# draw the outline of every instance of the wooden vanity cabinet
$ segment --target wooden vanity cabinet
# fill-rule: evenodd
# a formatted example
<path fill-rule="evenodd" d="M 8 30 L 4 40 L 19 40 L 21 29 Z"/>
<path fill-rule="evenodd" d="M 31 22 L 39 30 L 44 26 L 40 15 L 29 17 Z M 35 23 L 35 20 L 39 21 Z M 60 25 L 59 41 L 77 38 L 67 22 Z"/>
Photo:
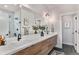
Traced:
<path fill-rule="evenodd" d="M 54 36 L 49 38 L 45 40 L 35 44 L 31 46 L 20 51 L 15 53 L 17 55 L 47 55 L 53 48 L 53 46 L 54 48 L 57 43 L 57 35 Z"/>

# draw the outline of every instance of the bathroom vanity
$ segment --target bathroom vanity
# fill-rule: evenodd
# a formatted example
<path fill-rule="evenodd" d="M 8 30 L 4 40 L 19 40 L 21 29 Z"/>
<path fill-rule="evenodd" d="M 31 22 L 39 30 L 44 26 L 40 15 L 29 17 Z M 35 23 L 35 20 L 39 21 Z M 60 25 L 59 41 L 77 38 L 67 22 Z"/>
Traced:
<path fill-rule="evenodd" d="M 54 36 L 49 37 L 44 40 L 34 44 L 16 53 L 16 55 L 34 55 L 47 54 L 53 49 L 53 46 L 54 48 L 57 42 L 57 35 L 56 35 Z M 37 40 L 38 40 L 38 39 L 37 38 Z"/>
<path fill-rule="evenodd" d="M 42 37 L 38 34 L 31 35 L 23 36 L 21 40 L 19 41 L 15 40 L 16 38 L 13 39 L 13 37 L 10 43 L 6 42 L 8 43 L 4 46 L 0 46 L 0 54 L 2 55 L 6 54 L 5 55 L 15 54 L 13 55 L 46 55 L 54 48 L 57 43 L 57 33 L 56 32 L 52 33 L 47 35 L 47 34 L 43 37 Z M 10 40 L 9 38 L 8 40 Z"/>

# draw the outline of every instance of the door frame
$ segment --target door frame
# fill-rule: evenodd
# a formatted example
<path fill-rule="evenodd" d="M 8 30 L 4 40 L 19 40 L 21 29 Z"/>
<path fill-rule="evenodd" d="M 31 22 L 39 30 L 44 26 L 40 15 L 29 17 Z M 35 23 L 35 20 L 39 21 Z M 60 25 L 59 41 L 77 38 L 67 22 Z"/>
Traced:
<path fill-rule="evenodd" d="M 73 16 L 69 14 L 69 15 L 64 15 L 62 16 L 62 44 L 72 45 L 73 46 L 74 44 L 73 44 L 73 34 L 72 33 L 73 33 L 73 18 L 72 18 Z M 65 38 L 63 39 L 63 37 L 64 35 L 63 35 L 65 33 L 67 34 L 65 31 L 65 30 L 68 30 L 70 33 L 69 33 L 71 35 L 69 36 L 70 42 L 68 41 L 68 42 L 63 42 Z M 69 17 L 70 18 L 70 21 L 69 22 L 71 26 L 67 28 L 63 28 L 63 25 L 64 25 L 63 21 L 65 22 L 64 20 L 66 19 L 64 17 L 66 17 L 66 18 Z M 68 20 L 68 19 L 67 19 Z M 63 32 L 64 32 L 64 33 Z M 71 42 L 71 43 L 70 43 Z"/>
<path fill-rule="evenodd" d="M 71 12 L 61 13 L 59 17 L 60 17 L 60 23 L 61 21 L 60 29 L 61 27 L 60 33 L 61 31 L 61 36 L 62 38 L 62 33 L 63 35 L 62 30 L 62 16 L 66 15 L 77 14 L 79 13 L 79 11 L 73 11 L 75 12 Z M 62 39 L 61 37 L 61 41 L 64 39 Z M 63 46 L 63 43 L 62 44 Z"/>

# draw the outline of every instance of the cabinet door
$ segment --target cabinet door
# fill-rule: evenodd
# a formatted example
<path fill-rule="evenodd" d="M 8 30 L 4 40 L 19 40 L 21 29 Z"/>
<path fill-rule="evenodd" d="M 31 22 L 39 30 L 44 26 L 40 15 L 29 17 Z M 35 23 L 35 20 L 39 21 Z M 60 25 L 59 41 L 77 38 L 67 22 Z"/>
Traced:
<path fill-rule="evenodd" d="M 39 53 L 40 51 L 41 53 L 41 44 L 39 43 L 36 44 L 31 46 L 20 51 L 15 54 L 18 55 L 35 55 Z"/>
<path fill-rule="evenodd" d="M 53 48 L 53 46 L 54 48 L 57 42 L 57 35 L 54 36 L 49 38 L 45 40 L 35 44 L 31 46 L 20 51 L 14 54 L 19 55 L 47 55 Z"/>

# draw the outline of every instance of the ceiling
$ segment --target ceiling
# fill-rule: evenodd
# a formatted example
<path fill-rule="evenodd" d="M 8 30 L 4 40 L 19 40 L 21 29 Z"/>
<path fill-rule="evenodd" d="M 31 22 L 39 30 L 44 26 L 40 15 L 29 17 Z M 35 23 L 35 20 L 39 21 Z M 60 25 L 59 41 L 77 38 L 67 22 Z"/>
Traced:
<path fill-rule="evenodd" d="M 12 4 L 5 4 L 7 5 L 3 4 L 0 4 L 0 10 L 3 11 L 9 12 L 13 12 L 19 8 L 18 5 Z"/>
<path fill-rule="evenodd" d="M 63 13 L 68 12 L 75 11 L 79 10 L 79 4 L 27 4 L 29 5 L 25 4 L 27 5 L 22 5 L 22 6 L 30 9 L 40 14 L 44 13 L 42 12 L 46 12 L 50 13 L 54 10 L 59 13 Z M 2 10 L 9 11 L 13 12 L 14 11 L 20 7 L 20 5 L 11 4 L 7 4 L 8 7 L 4 7 L 5 4 L 0 4 L 0 9 Z"/>
<path fill-rule="evenodd" d="M 50 13 L 54 10 L 57 12 L 61 13 L 68 12 L 75 11 L 79 10 L 79 5 L 77 4 L 36 4 L 38 5 L 34 4 L 31 4 L 29 5 L 30 7 L 31 8 L 37 12 L 42 13 L 44 11 L 48 11 Z"/>

